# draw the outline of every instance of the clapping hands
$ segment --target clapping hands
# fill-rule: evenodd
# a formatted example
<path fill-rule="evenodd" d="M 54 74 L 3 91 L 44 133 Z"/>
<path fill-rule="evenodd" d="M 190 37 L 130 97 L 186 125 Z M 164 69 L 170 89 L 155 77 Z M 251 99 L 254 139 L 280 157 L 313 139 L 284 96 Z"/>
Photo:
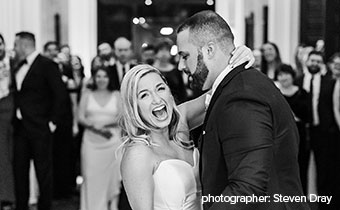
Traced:
<path fill-rule="evenodd" d="M 102 136 L 103 137 L 107 139 L 110 139 L 113 135 L 112 133 L 108 128 L 95 126 L 91 126 L 89 129 L 93 132 L 97 134 Z"/>

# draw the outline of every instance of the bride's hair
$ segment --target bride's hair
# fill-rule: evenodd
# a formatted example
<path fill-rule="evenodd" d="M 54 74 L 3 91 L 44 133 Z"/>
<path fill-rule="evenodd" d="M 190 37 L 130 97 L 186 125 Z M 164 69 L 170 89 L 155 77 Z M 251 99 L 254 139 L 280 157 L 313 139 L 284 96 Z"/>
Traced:
<path fill-rule="evenodd" d="M 155 73 L 159 75 L 166 84 L 167 84 L 166 80 L 159 70 L 149 65 L 143 65 L 138 65 L 133 68 L 127 72 L 123 79 L 121 86 L 121 92 L 123 104 L 122 122 L 122 126 L 124 131 L 125 145 L 136 142 L 143 142 L 148 145 L 155 145 L 150 138 L 150 134 L 152 130 L 159 129 L 154 126 L 150 125 L 146 120 L 141 117 L 138 106 L 137 101 L 137 92 L 138 84 L 141 78 L 150 73 Z M 168 127 L 169 129 L 169 139 L 174 140 L 175 143 L 182 147 L 186 149 L 191 149 L 194 145 L 192 141 L 186 140 L 182 140 L 179 136 L 178 126 L 180 118 L 180 113 L 176 105 L 174 100 L 172 100 L 173 106 L 174 108 L 172 116 L 171 121 Z"/>

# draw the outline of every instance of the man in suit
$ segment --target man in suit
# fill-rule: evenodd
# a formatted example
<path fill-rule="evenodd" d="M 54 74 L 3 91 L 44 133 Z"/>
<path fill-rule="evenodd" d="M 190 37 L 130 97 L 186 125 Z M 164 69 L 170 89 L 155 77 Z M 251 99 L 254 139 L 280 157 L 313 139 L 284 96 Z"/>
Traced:
<path fill-rule="evenodd" d="M 99 45 L 98 46 L 97 51 L 98 49 L 98 55 L 101 59 L 103 63 L 104 66 L 113 66 L 115 63 L 115 59 L 113 55 L 113 51 L 112 48 L 109 43 L 104 42 Z"/>
<path fill-rule="evenodd" d="M 336 151 L 334 150 L 337 139 L 335 137 L 338 129 L 335 122 L 333 106 L 333 92 L 335 84 L 335 80 L 332 78 L 331 73 L 327 71 L 322 53 L 318 51 L 311 51 L 308 56 L 306 63 L 308 71 L 301 77 L 297 79 L 296 83 L 308 93 L 309 103 L 308 115 L 309 121 L 309 132 L 311 148 L 314 154 L 316 166 L 317 178 L 317 189 L 319 195 L 333 195 L 334 183 L 333 185 L 334 180 L 339 178 L 334 176 L 335 158 Z M 332 206 L 338 198 L 334 197 L 333 201 L 330 206 L 323 203 L 319 203 L 320 209 L 333 209 Z"/>
<path fill-rule="evenodd" d="M 70 197 L 72 193 L 73 187 L 75 187 L 75 180 L 73 180 L 73 162 L 72 157 L 73 135 L 72 137 L 73 116 L 71 102 L 71 97 L 66 97 L 68 100 L 64 102 L 63 111 L 62 121 L 60 121 L 53 135 L 53 197 L 57 199 L 66 198 Z M 69 79 L 68 75 L 72 73 L 72 70 L 69 64 L 67 64 L 62 60 L 66 61 L 66 56 L 62 53 L 59 52 L 59 44 L 55 41 L 48 41 L 43 48 L 44 50 L 43 55 L 48 58 L 56 62 L 62 75 L 62 79 L 66 87 L 69 85 Z"/>
<path fill-rule="evenodd" d="M 333 95 L 333 109 L 335 121 L 338 128 L 335 142 L 335 144 L 334 148 L 336 152 L 335 153 L 335 174 L 334 176 L 335 178 L 333 183 L 335 188 L 333 193 L 336 198 L 335 203 L 335 207 L 336 209 L 340 209 L 340 181 L 338 178 L 340 175 L 340 152 L 339 154 L 340 147 L 340 143 L 338 139 L 340 139 L 340 52 L 337 52 L 331 56 L 329 64 L 329 67 L 332 73 L 332 75 L 335 80 Z"/>
<path fill-rule="evenodd" d="M 297 160 L 299 140 L 297 128 L 289 106 L 279 91 L 269 79 L 254 68 L 247 69 L 242 65 L 234 69 L 228 65 L 231 53 L 234 49 L 233 35 L 227 23 L 217 13 L 210 11 L 201 11 L 188 19 L 177 29 L 177 42 L 180 57 L 179 68 L 192 76 L 196 84 L 204 90 L 212 89 L 212 96 L 207 110 L 203 127 L 203 134 L 200 144 L 200 171 L 203 196 L 222 196 L 226 198 L 230 196 L 269 196 L 264 200 L 247 203 L 240 201 L 233 204 L 229 202 L 204 202 L 204 209 L 214 209 L 227 210 L 240 209 L 303 209 L 309 209 L 308 204 L 303 202 L 274 202 L 274 194 L 285 196 L 303 196 Z"/>
<path fill-rule="evenodd" d="M 34 161 L 39 188 L 40 195 L 38 205 L 38 210 L 47 210 L 51 209 L 52 188 L 52 135 L 61 119 L 64 102 L 66 101 L 67 93 L 66 88 L 62 81 L 60 73 L 57 64 L 49 59 L 42 56 L 36 51 L 35 44 L 35 38 L 33 34 L 28 32 L 21 32 L 16 34 L 14 46 L 14 50 L 16 54 L 16 58 L 20 61 L 14 75 L 15 83 L 17 90 L 15 94 L 15 103 L 16 111 L 14 143 L 14 169 L 16 202 L 16 210 L 28 210 L 29 182 L 29 168 L 30 158 Z"/>
<path fill-rule="evenodd" d="M 44 56 L 48 58 L 49 58 L 57 63 L 58 63 L 59 46 L 59 44 L 55 41 L 49 41 L 46 43 L 45 44 L 43 48 L 44 52 Z"/>
<path fill-rule="evenodd" d="M 136 65 L 131 61 L 132 55 L 132 45 L 130 41 L 124 37 L 120 37 L 115 40 L 114 45 L 114 52 L 116 56 L 116 61 L 114 65 L 110 68 L 111 75 L 110 75 L 114 82 L 115 85 L 116 83 L 119 90 L 120 88 L 121 82 L 126 72 L 130 70 L 130 69 Z"/>

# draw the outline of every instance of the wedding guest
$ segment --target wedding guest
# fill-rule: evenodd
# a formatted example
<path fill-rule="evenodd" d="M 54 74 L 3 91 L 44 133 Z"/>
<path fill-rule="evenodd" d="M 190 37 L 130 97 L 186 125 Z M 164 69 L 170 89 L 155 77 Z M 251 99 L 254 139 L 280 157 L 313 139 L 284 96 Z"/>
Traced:
<path fill-rule="evenodd" d="M 14 170 L 16 201 L 16 210 L 27 210 L 28 206 L 29 186 L 29 169 L 30 159 L 33 159 L 37 176 L 40 195 L 39 194 L 38 210 L 47 210 L 51 209 L 52 195 L 52 187 L 53 177 L 52 172 L 53 162 L 52 158 L 53 144 L 52 136 L 63 117 L 63 107 L 68 96 L 66 88 L 61 78 L 61 74 L 56 63 L 49 59 L 40 55 L 35 46 L 35 35 L 29 32 L 18 32 L 15 37 L 14 49 L 17 60 L 21 62 L 14 74 L 16 88 L 15 97 L 15 103 L 16 107 L 14 133 Z"/>
<path fill-rule="evenodd" d="M 118 210 L 118 204 L 121 184 L 120 171 L 120 159 L 115 156 L 115 151 L 121 143 L 121 129 L 118 123 L 121 112 L 121 100 L 119 92 L 115 89 L 107 69 L 102 67 L 96 70 L 93 75 L 93 85 L 91 90 L 83 93 L 79 106 L 79 121 L 85 128 L 81 150 L 81 163 L 82 175 L 84 179 L 81 190 L 81 210 L 107 209 L 109 205 L 111 210 Z"/>
<path fill-rule="evenodd" d="M 12 131 L 12 120 L 14 111 L 14 107 L 13 96 L 10 85 L 11 85 L 10 69 L 8 56 L 6 54 L 6 48 L 5 41 L 2 35 L 0 33 L 0 129 L 0 183 L 0 209 L 12 209 L 15 200 L 14 191 L 14 183 L 12 161 L 12 148 L 13 144 Z"/>
<path fill-rule="evenodd" d="M 282 62 L 278 46 L 274 43 L 270 42 L 266 42 L 268 43 L 263 44 L 261 50 L 262 54 L 261 65 L 261 71 L 271 79 L 274 81 L 278 80 L 277 79 L 277 73 L 280 69 L 282 67 L 288 66 Z"/>
<path fill-rule="evenodd" d="M 299 147 L 298 159 L 300 171 L 300 177 L 305 196 L 307 193 L 307 176 L 309 161 L 310 151 L 310 147 L 309 142 L 306 137 L 308 118 L 308 96 L 306 91 L 298 86 L 297 87 L 294 83 L 296 72 L 289 66 L 284 66 L 277 72 L 278 84 L 277 82 L 278 87 L 290 106 L 292 110 L 298 129 L 300 138 Z"/>
<path fill-rule="evenodd" d="M 340 139 L 340 52 L 335 52 L 331 57 L 328 65 L 334 79 L 335 79 L 335 83 L 333 93 L 333 109 L 335 121 L 338 129 L 336 133 L 336 135 L 335 139 Z M 339 141 L 335 141 L 335 145 L 334 147 L 336 152 L 335 153 L 335 177 L 340 177 L 340 152 L 339 154 L 340 147 L 340 143 Z M 334 188 L 334 192 L 333 194 L 335 199 L 334 200 L 335 209 L 340 209 L 340 183 L 339 179 L 335 178 Z"/>
<path fill-rule="evenodd" d="M 327 71 L 324 61 L 324 58 L 322 53 L 318 51 L 311 51 L 308 56 L 306 64 L 308 71 L 304 72 L 303 76 L 297 79 L 296 83 L 308 93 L 308 117 L 309 131 L 311 150 L 314 154 L 317 174 L 317 190 L 319 195 L 329 196 L 333 194 L 334 185 L 332 181 L 336 179 L 334 171 L 336 166 L 335 156 L 338 151 L 335 150 L 335 146 L 337 141 L 336 134 L 338 129 L 335 120 L 333 106 L 333 92 L 335 84 L 335 81 Z M 320 209 L 328 209 L 333 205 L 333 201 L 330 205 L 323 203 L 319 203 Z"/>
<path fill-rule="evenodd" d="M 161 40 L 156 46 L 155 50 L 156 54 L 155 57 L 155 61 L 153 64 L 154 67 L 161 71 L 161 72 L 166 79 L 177 104 L 186 101 L 187 97 L 181 70 L 180 72 L 175 65 L 171 63 L 171 56 L 170 52 L 172 45 L 171 40 Z"/>
<path fill-rule="evenodd" d="M 154 45 L 150 44 L 149 44 L 146 46 L 141 48 L 141 63 L 152 65 L 154 63 L 155 59 L 155 49 Z"/>

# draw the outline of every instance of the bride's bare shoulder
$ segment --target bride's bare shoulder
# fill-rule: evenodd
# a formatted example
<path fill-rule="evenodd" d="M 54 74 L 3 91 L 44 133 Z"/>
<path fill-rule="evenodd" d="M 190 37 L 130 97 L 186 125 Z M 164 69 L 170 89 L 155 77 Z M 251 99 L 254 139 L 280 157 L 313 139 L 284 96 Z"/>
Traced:
<path fill-rule="evenodd" d="M 147 145 L 143 143 L 134 143 L 127 146 L 126 145 L 123 155 L 121 165 L 122 169 L 126 168 L 124 167 L 133 168 L 146 167 L 150 167 L 152 168 L 155 161 L 155 156 L 152 150 L 151 146 Z"/>

